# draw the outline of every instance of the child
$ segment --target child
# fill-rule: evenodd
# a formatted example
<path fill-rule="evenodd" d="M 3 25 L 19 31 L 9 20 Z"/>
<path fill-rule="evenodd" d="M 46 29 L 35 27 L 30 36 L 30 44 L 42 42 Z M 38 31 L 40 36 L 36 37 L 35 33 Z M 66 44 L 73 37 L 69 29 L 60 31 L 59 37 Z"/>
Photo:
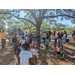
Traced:
<path fill-rule="evenodd" d="M 32 64 L 31 60 L 32 56 L 31 52 L 28 51 L 29 45 L 28 43 L 25 43 L 23 47 L 23 49 L 20 53 L 19 55 L 20 65 L 29 65 L 29 61 L 31 65 Z"/>
<path fill-rule="evenodd" d="M 17 46 L 19 46 L 19 42 L 17 41 L 15 41 L 14 44 L 15 45 L 14 49 L 14 53 L 15 55 L 14 56 L 16 64 L 17 65 L 19 65 L 19 59 L 18 61 L 20 52 L 21 51 L 19 47 Z"/>
<path fill-rule="evenodd" d="M 48 49 L 49 42 L 49 38 L 47 37 L 45 40 L 46 49 Z"/>
<path fill-rule="evenodd" d="M 25 43 L 25 40 L 23 36 L 21 39 L 21 42 L 22 48 Z"/>
<path fill-rule="evenodd" d="M 58 43 L 57 41 L 58 46 L 57 50 L 57 54 L 60 54 L 60 50 L 62 41 L 61 40 L 61 36 L 58 36 Z"/>
<path fill-rule="evenodd" d="M 39 50 L 40 50 L 41 40 L 40 35 L 38 35 L 37 41 L 39 46 Z"/>
<path fill-rule="evenodd" d="M 52 47 L 54 50 L 55 52 L 57 48 L 56 49 L 57 44 L 57 40 L 56 37 Z"/>
<path fill-rule="evenodd" d="M 37 48 L 39 51 L 39 46 L 37 42 L 37 37 L 34 37 L 34 38 L 31 45 L 31 50 L 33 57 L 33 62 L 35 66 L 36 64 L 35 57 L 37 53 Z"/>

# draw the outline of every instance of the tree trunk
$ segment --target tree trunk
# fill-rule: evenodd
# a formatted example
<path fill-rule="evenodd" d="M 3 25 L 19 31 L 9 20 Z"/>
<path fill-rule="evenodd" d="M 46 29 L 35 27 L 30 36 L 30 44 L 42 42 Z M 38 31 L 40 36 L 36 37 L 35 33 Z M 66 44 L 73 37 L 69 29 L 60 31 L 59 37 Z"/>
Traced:
<path fill-rule="evenodd" d="M 40 26 L 42 25 L 36 25 L 36 34 L 40 34 Z"/>

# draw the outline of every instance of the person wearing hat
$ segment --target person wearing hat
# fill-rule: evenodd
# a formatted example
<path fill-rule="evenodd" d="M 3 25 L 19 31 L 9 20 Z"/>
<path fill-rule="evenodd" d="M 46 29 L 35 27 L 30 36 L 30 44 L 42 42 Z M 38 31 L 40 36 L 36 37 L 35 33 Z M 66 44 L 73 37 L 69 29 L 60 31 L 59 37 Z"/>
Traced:
<path fill-rule="evenodd" d="M 0 30 L 1 39 L 2 49 L 5 48 L 6 40 L 6 35 L 3 29 L 1 32 L 2 26 Z"/>

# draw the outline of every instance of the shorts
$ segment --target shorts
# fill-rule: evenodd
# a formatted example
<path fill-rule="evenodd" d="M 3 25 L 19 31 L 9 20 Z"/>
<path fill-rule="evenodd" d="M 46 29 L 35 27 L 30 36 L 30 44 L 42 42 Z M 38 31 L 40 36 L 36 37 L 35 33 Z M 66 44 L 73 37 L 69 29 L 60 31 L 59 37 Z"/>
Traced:
<path fill-rule="evenodd" d="M 17 63 L 18 65 L 18 60 L 16 55 L 14 55 L 16 65 Z"/>

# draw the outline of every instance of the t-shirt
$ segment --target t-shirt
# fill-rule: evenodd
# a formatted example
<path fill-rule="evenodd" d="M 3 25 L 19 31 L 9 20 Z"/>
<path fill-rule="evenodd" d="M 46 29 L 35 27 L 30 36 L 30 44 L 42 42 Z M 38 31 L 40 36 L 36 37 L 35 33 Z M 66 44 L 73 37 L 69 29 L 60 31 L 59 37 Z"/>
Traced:
<path fill-rule="evenodd" d="M 37 41 L 40 46 L 41 42 L 41 40 L 40 36 L 37 40 Z"/>
<path fill-rule="evenodd" d="M 30 52 L 26 50 L 22 50 L 19 55 L 20 59 L 20 65 L 29 65 L 29 58 L 32 58 L 32 56 L 31 52 Z"/>
<path fill-rule="evenodd" d="M 0 32 L 1 36 L 1 39 L 6 39 L 6 34 L 2 32 Z"/>
<path fill-rule="evenodd" d="M 21 50 L 20 49 L 17 45 L 15 45 L 14 50 L 15 56 L 16 55 L 15 51 L 19 50 L 18 51 L 18 55 L 19 55 Z"/>
<path fill-rule="evenodd" d="M 63 37 L 66 38 L 66 34 L 65 33 Z"/>
<path fill-rule="evenodd" d="M 21 41 L 22 43 L 20 44 L 25 44 L 25 40 L 23 38 Z"/>
<path fill-rule="evenodd" d="M 26 35 L 22 35 L 20 36 L 25 38 L 23 39 L 26 39 Z"/>
<path fill-rule="evenodd" d="M 61 42 L 64 43 L 66 43 L 64 41 L 64 37 L 61 37 Z"/>
<path fill-rule="evenodd" d="M 58 43 L 57 41 L 58 47 L 61 47 L 62 40 L 60 39 L 58 39 Z M 59 44 L 60 42 L 60 46 Z"/>

